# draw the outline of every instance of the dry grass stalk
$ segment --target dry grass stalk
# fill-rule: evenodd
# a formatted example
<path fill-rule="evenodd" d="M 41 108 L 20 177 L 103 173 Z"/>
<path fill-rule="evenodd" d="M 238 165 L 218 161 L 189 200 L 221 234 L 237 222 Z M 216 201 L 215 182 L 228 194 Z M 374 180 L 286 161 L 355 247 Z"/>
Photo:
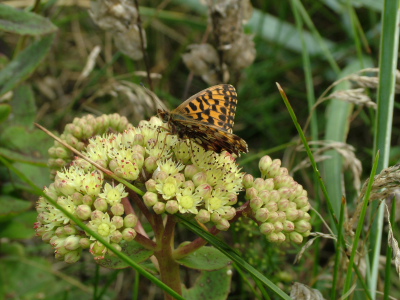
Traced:
<path fill-rule="evenodd" d="M 296 282 L 292 285 L 290 296 L 290 297 L 295 300 L 323 300 L 325 299 L 322 295 L 320 291 L 313 289 L 306 285 Z"/>
<path fill-rule="evenodd" d="M 387 215 L 386 215 L 388 223 L 388 243 L 389 247 L 391 247 L 393 252 L 392 254 L 393 258 L 393 262 L 395 266 L 396 271 L 400 278 L 400 251 L 397 240 L 395 238 L 393 233 L 392 226 L 390 220 L 390 213 L 388 207 L 385 202 L 385 204 L 384 204 L 386 209 Z"/>

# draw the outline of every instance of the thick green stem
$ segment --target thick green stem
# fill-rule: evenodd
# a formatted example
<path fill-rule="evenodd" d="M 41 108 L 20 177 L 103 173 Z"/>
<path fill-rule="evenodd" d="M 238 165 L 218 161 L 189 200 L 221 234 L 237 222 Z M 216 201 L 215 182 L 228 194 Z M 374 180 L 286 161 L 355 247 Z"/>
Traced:
<path fill-rule="evenodd" d="M 162 232 L 157 232 L 157 243 L 160 248 L 154 254 L 158 261 L 159 265 L 159 269 L 162 281 L 175 291 L 180 294 L 182 293 L 181 286 L 180 272 L 179 265 L 174 259 L 172 255 L 173 249 L 174 230 L 176 223 L 174 216 L 168 216 L 167 222 L 165 228 Z M 164 294 L 165 299 L 169 300 L 176 299 L 165 292 Z"/>

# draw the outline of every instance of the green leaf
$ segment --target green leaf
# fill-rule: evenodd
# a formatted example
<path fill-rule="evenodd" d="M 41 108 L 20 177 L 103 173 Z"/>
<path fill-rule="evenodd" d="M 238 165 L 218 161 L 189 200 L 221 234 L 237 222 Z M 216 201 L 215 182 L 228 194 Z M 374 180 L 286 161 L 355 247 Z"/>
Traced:
<path fill-rule="evenodd" d="M 225 267 L 230 264 L 231 261 L 223 254 L 220 251 L 213 247 L 203 247 L 198 250 L 188 255 L 181 259 L 177 260 L 180 264 L 193 269 L 202 270 L 217 270 Z"/>
<path fill-rule="evenodd" d="M 0 123 L 1 123 L 7 120 L 11 112 L 11 106 L 8 104 L 0 104 Z"/>
<path fill-rule="evenodd" d="M 33 128 L 33 123 L 36 117 L 36 113 L 37 111 L 34 99 L 34 96 L 30 86 L 28 85 L 22 85 L 14 90 L 14 95 L 12 103 L 13 111 L 13 123 L 16 124 L 25 126 L 29 128 Z"/>
<path fill-rule="evenodd" d="M 2 223 L 0 227 L 0 237 L 5 237 L 13 239 L 27 239 L 32 238 L 35 234 L 35 230 L 33 229 L 33 225 L 37 218 L 37 213 L 34 211 L 29 211 L 17 216 L 10 221 L 5 223 Z"/>
<path fill-rule="evenodd" d="M 11 196 L 5 195 L 4 196 L 0 196 L 0 221 L 2 221 L 8 219 L 17 215 L 29 209 L 32 205 L 30 202 L 18 199 Z"/>
<path fill-rule="evenodd" d="M 215 271 L 207 272 L 203 272 L 196 281 L 194 287 L 187 289 L 183 289 L 183 295 L 185 299 L 190 300 L 202 299 L 215 300 L 223 300 L 227 299 L 230 289 L 230 285 L 232 276 L 229 273 L 228 267 L 223 269 Z"/>
<path fill-rule="evenodd" d="M 0 4 L 0 30 L 18 34 L 23 35 L 43 35 L 51 33 L 56 31 L 58 28 L 47 19 L 37 14 L 26 11 L 20 10 L 4 4 Z"/>
<path fill-rule="evenodd" d="M 0 71 L 0 96 L 11 90 L 18 84 L 22 81 L 29 77 L 32 72 L 37 68 L 49 51 L 54 38 L 54 33 L 41 39 L 35 42 L 25 49 L 18 54 L 4 69 Z"/>
<path fill-rule="evenodd" d="M 134 241 L 130 242 L 126 242 L 120 244 L 123 253 L 129 257 L 134 261 L 138 263 L 142 262 L 146 260 L 153 255 L 153 251 L 147 249 L 138 243 Z M 129 267 L 129 265 L 118 257 L 116 256 L 111 256 L 107 254 L 104 259 L 95 261 L 96 263 L 103 267 L 111 269 L 120 269 Z"/>

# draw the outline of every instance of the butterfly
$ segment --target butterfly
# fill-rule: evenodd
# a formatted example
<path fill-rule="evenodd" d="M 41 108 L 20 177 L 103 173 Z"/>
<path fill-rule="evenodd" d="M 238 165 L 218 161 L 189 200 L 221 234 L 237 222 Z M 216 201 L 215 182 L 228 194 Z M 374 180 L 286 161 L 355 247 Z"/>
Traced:
<path fill-rule="evenodd" d="M 225 150 L 230 153 L 234 153 L 238 156 L 240 152 L 248 153 L 248 147 L 246 143 L 242 138 L 232 133 L 237 102 L 237 94 L 235 89 L 232 85 L 226 84 L 219 84 L 206 89 L 190 97 L 175 109 L 169 112 L 168 111 L 159 109 L 158 114 L 163 121 L 169 125 L 171 134 L 175 134 L 182 139 L 191 139 L 206 150 L 210 150 L 219 153 Z"/>

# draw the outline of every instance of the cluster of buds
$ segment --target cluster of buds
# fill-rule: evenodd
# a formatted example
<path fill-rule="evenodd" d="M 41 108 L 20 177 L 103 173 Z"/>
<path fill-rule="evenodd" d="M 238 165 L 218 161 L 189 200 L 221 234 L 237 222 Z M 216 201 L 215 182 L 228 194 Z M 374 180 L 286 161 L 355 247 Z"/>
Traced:
<path fill-rule="evenodd" d="M 143 41 L 143 48 L 146 48 L 146 39 L 144 30 L 138 26 L 139 15 L 135 6 L 133 5 L 134 1 L 124 0 L 98 0 L 96 1 L 91 1 L 91 9 L 89 12 L 94 22 L 101 28 L 112 33 L 115 44 L 120 51 L 134 60 L 138 60 L 143 57 L 143 53 L 141 45 Z"/>
<path fill-rule="evenodd" d="M 204 0 L 209 9 L 209 19 L 213 34 L 213 43 L 195 44 L 189 46 L 189 52 L 183 55 L 184 64 L 196 75 L 201 76 L 204 81 L 211 85 L 214 85 L 223 82 L 228 82 L 230 77 L 252 64 L 255 58 L 256 54 L 255 46 L 251 36 L 244 34 L 243 25 L 252 15 L 252 7 L 249 0 L 221 0 L 217 1 L 213 0 Z"/>
<path fill-rule="evenodd" d="M 86 142 L 90 137 L 108 132 L 110 130 L 121 132 L 128 128 L 129 124 L 128 120 L 118 114 L 113 114 L 109 115 L 103 115 L 95 118 L 93 115 L 88 115 L 81 118 L 75 118 L 72 123 L 67 124 L 63 133 L 60 137 L 61 140 L 80 151 L 84 150 L 86 146 Z M 57 172 L 71 162 L 73 155 L 71 151 L 63 145 L 57 142 L 55 142 L 53 147 L 49 148 L 48 152 L 50 157 L 48 161 L 48 165 L 53 178 Z"/>
<path fill-rule="evenodd" d="M 147 208 L 157 214 L 183 214 L 194 217 L 199 223 L 210 223 L 220 230 L 227 230 L 230 226 L 230 221 L 238 214 L 235 205 L 238 200 L 238 193 L 245 189 L 248 208 L 252 210 L 254 218 L 259 222 L 261 231 L 273 242 L 281 242 L 287 239 L 299 243 L 311 230 L 308 211 L 310 207 L 305 190 L 288 175 L 287 169 L 280 168 L 280 162 L 265 156 L 260 161 L 261 178 L 256 179 L 241 172 L 234 156 L 226 152 L 218 153 L 207 151 L 190 140 L 182 140 L 171 134 L 159 118 L 153 117 L 148 121 L 141 121 L 137 127 L 120 123 L 128 129 L 121 133 L 109 133 L 95 136 L 87 141 L 86 134 L 79 131 L 79 119 L 68 127 L 68 131 L 80 133 L 81 140 L 77 139 L 75 144 L 80 146 L 83 155 L 102 167 L 112 171 L 115 175 L 145 190 L 143 201 Z M 117 249 L 122 249 L 125 243 L 132 241 L 135 237 L 138 220 L 129 201 L 127 187 L 118 183 L 83 158 L 75 158 L 67 167 L 57 172 L 53 183 L 45 189 L 44 193 L 110 243 Z M 56 257 L 67 262 L 76 262 L 80 257 L 83 249 L 88 248 L 96 259 L 101 259 L 110 254 L 105 246 L 65 215 L 45 198 L 40 196 L 37 205 L 38 221 L 35 225 L 37 234 L 54 247 Z M 97 120 L 103 125 L 101 121 L 108 118 L 104 117 Z M 88 126 L 90 132 L 96 132 Z M 80 144 L 85 141 L 84 147 Z"/>
<path fill-rule="evenodd" d="M 272 160 L 269 156 L 263 156 L 259 163 L 259 168 L 263 177 L 254 179 L 252 175 L 246 174 L 243 179 L 243 184 L 246 189 L 246 198 L 249 202 L 254 218 L 259 226 L 260 232 L 266 235 L 267 239 L 272 242 L 278 242 L 291 241 L 295 243 L 301 243 L 310 233 L 311 228 L 309 211 L 310 205 L 307 195 L 307 191 L 290 176 L 287 169 L 282 167 L 279 159 Z"/>

